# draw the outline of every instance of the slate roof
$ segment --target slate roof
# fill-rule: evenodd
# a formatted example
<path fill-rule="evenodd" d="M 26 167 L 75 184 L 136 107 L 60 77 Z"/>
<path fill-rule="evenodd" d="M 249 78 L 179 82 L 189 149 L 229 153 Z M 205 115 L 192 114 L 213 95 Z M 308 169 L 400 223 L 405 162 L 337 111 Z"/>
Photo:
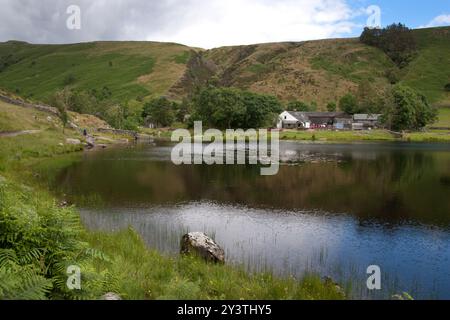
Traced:
<path fill-rule="evenodd" d="M 306 112 L 286 111 L 294 117 L 299 121 L 304 122 L 310 121 L 311 118 L 340 118 L 344 119 L 347 118 L 351 119 L 352 118 L 349 114 L 342 112 Z"/>
<path fill-rule="evenodd" d="M 381 114 L 355 114 L 353 117 L 355 121 L 378 121 L 381 116 Z"/>

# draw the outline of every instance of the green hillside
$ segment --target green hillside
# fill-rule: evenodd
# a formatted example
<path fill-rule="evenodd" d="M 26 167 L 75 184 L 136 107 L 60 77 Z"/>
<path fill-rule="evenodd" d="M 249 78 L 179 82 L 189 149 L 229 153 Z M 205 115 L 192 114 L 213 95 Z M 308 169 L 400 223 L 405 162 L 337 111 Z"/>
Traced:
<path fill-rule="evenodd" d="M 30 99 L 37 100 L 46 100 L 52 93 L 63 88 L 67 85 L 71 87 L 90 90 L 94 89 L 100 90 L 105 86 L 109 88 L 115 99 L 126 100 L 138 97 L 157 96 L 164 94 L 179 77 L 185 72 L 186 63 L 189 59 L 191 49 L 182 45 L 147 42 L 101 42 L 65 45 L 33 45 L 21 42 L 11 41 L 0 45 L 0 87 Z"/>
<path fill-rule="evenodd" d="M 417 89 L 427 96 L 434 103 L 450 106 L 450 92 L 444 92 L 444 86 L 450 82 L 450 27 L 441 27 L 443 28 L 421 29 L 414 31 L 419 45 L 419 54 L 406 69 L 403 78 L 405 83 Z"/>
<path fill-rule="evenodd" d="M 164 95 L 177 99 L 187 95 L 198 85 L 213 81 L 219 85 L 272 94 L 284 101 L 301 100 L 308 103 L 315 102 L 322 110 L 330 101 L 336 101 L 348 92 L 356 92 L 361 82 L 370 82 L 376 92 L 383 92 L 390 84 L 387 74 L 392 70 L 399 75 L 401 81 L 421 91 L 434 103 L 441 105 L 450 105 L 450 93 L 444 90 L 444 85 L 450 81 L 450 27 L 413 30 L 419 45 L 417 56 L 405 69 L 400 70 L 381 50 L 364 45 L 356 39 L 336 39 L 290 43 L 279 43 L 217 48 L 205 51 L 176 44 L 148 42 L 101 42 L 65 45 L 35 45 L 12 41 L 0 44 L 0 87 L 32 100 L 46 100 L 51 94 L 67 85 L 75 88 L 100 90 L 106 86 L 119 101 Z"/>
<path fill-rule="evenodd" d="M 358 39 L 335 39 L 303 42 L 299 43 L 278 43 L 216 48 L 202 54 L 203 68 L 207 67 L 211 77 L 221 85 L 243 88 L 262 93 L 274 94 L 284 101 L 297 99 L 307 102 L 315 102 L 323 109 L 329 101 L 336 101 L 348 92 L 357 92 L 360 82 L 370 82 L 376 91 L 381 92 L 391 84 L 387 76 L 389 71 L 397 73 L 401 81 L 421 91 L 434 103 L 447 104 L 450 100 L 450 94 L 444 90 L 444 86 L 450 82 L 450 27 L 414 30 L 419 48 L 416 56 L 409 66 L 401 70 L 379 49 L 361 44 Z M 193 66 L 198 68 L 198 63 Z M 195 73 L 194 69 L 189 73 Z"/>

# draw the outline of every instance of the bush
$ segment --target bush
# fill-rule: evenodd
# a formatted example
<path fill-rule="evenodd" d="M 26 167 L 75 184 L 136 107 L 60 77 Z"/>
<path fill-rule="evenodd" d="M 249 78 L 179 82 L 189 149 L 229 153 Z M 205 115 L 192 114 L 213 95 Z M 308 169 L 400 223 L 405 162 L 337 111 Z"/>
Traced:
<path fill-rule="evenodd" d="M 437 110 L 430 105 L 425 97 L 411 88 L 403 85 L 396 85 L 392 90 L 392 106 L 385 111 L 384 117 L 388 125 L 395 130 L 418 130 L 435 121 L 437 117 Z"/>
<path fill-rule="evenodd" d="M 400 76 L 399 71 L 395 68 L 391 68 L 386 71 L 385 75 L 389 82 L 394 85 L 395 84 L 397 84 L 400 80 Z"/>
<path fill-rule="evenodd" d="M 341 98 L 339 102 L 339 107 L 342 111 L 350 114 L 354 114 L 358 112 L 358 105 L 356 97 L 351 94 L 347 94 Z"/>
<path fill-rule="evenodd" d="M 335 112 L 337 109 L 337 104 L 334 102 L 329 102 L 327 105 L 327 110 L 330 112 Z"/>
<path fill-rule="evenodd" d="M 75 83 L 76 82 L 76 78 L 74 74 L 70 73 L 71 74 L 66 75 L 63 81 L 63 85 L 65 86 L 69 86 Z"/>
<path fill-rule="evenodd" d="M 450 92 L 450 83 L 449 83 L 445 85 L 445 90 Z"/>
<path fill-rule="evenodd" d="M 4 70 L 10 66 L 11 66 L 20 62 L 20 59 L 16 57 L 11 54 L 7 55 L 0 57 L 0 72 L 4 71 Z"/>

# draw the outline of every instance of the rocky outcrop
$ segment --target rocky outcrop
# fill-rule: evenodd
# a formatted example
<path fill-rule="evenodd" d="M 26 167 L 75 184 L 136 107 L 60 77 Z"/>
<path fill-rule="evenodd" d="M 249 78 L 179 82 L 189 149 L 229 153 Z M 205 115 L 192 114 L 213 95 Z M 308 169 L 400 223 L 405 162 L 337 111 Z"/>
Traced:
<path fill-rule="evenodd" d="M 219 263 L 225 263 L 225 253 L 223 249 L 213 240 L 209 237 L 203 233 L 199 232 L 193 232 L 183 236 L 181 243 L 181 254 L 190 255 L 197 255 L 204 259 L 208 262 Z"/>
<path fill-rule="evenodd" d="M 192 51 L 190 60 L 188 61 L 184 75 L 170 88 L 167 94 L 168 98 L 176 98 L 185 97 L 190 95 L 194 93 L 196 88 L 207 84 L 210 79 L 217 73 L 218 69 L 217 65 L 212 61 L 206 58 L 205 57 L 203 52 Z"/>

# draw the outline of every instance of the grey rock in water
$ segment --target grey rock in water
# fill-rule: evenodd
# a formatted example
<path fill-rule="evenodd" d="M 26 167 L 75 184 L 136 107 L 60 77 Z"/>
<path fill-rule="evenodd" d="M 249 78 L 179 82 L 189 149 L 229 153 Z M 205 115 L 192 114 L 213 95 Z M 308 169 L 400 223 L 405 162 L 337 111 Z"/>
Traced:
<path fill-rule="evenodd" d="M 181 243 L 181 254 L 187 254 L 185 255 L 195 254 L 203 258 L 208 262 L 219 263 L 225 263 L 225 253 L 223 249 L 213 240 L 202 232 L 193 232 L 183 236 Z"/>
<path fill-rule="evenodd" d="M 101 300 L 112 301 L 119 301 L 123 299 L 119 295 L 115 293 L 110 292 L 108 293 L 107 293 L 101 297 Z"/>

